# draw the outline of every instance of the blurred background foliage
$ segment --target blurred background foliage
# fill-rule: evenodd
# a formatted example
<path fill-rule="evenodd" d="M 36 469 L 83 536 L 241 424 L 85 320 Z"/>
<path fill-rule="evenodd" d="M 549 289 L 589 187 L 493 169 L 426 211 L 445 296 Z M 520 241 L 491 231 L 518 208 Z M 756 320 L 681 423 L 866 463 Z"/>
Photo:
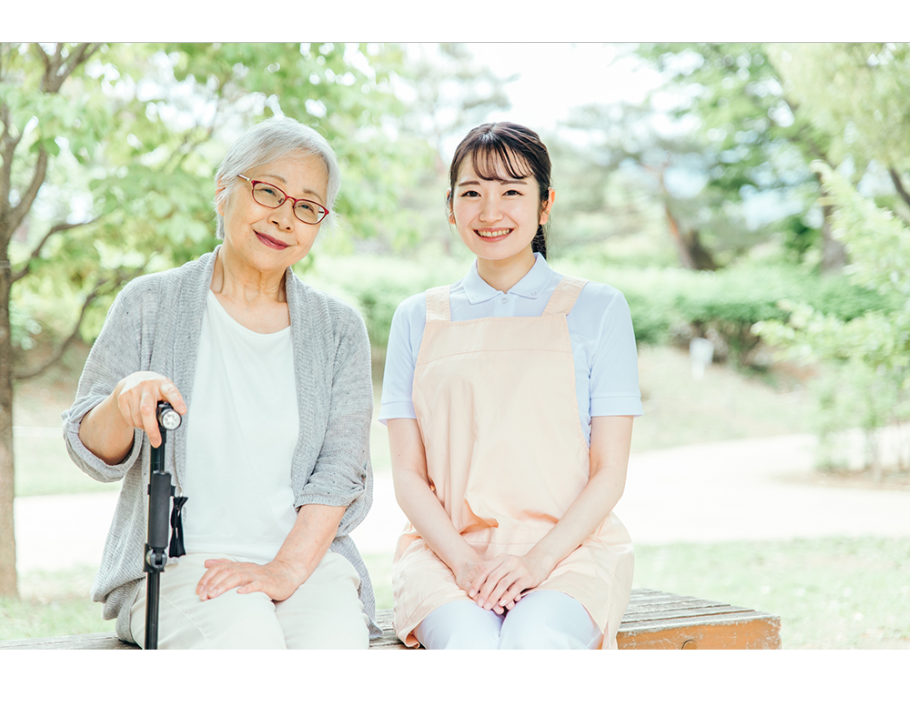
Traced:
<path fill-rule="evenodd" d="M 543 137 L 551 152 L 558 203 L 551 227 L 551 259 L 560 271 L 610 283 L 623 291 L 629 302 L 639 343 L 687 346 L 694 336 L 715 341 L 715 358 L 745 372 L 766 374 L 783 355 L 811 365 L 821 431 L 827 438 L 847 426 L 875 427 L 908 418 L 910 337 L 910 194 L 910 54 L 903 44 L 627 44 L 616 55 L 656 70 L 664 81 L 641 100 L 582 105 Z M 442 214 L 449 158 L 454 142 L 479 122 L 510 118 L 509 79 L 480 64 L 464 45 L 403 46 L 370 44 L 214 44 L 4 44 L 0 50 L 0 130 L 7 148 L 0 214 L 0 258 L 9 258 L 13 284 L 9 304 L 12 337 L 0 343 L 20 380 L 47 370 L 75 343 L 91 344 L 118 289 L 136 275 L 179 265 L 214 247 L 213 174 L 233 139 L 258 120 L 280 113 L 314 126 L 330 140 L 341 160 L 343 183 L 337 206 L 341 227 L 297 267 L 304 279 L 355 304 L 365 317 L 378 365 L 382 361 L 392 312 L 409 294 L 462 277 L 471 259 Z M 875 388 L 841 386 L 844 380 L 875 383 Z"/>

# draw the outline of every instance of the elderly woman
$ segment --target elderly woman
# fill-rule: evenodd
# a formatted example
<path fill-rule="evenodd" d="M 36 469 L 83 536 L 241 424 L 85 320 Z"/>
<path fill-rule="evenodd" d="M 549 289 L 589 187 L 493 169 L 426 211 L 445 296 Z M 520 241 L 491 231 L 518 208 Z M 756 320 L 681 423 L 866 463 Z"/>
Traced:
<path fill-rule="evenodd" d="M 187 497 L 183 521 L 186 555 L 169 560 L 160 580 L 159 648 L 366 648 L 376 629 L 374 599 L 368 573 L 349 534 L 368 512 L 372 498 L 369 434 L 372 406 L 369 342 L 363 320 L 347 305 L 302 283 L 290 268 L 307 254 L 326 223 L 341 182 L 335 154 L 318 132 L 287 118 L 261 122 L 236 141 L 215 176 L 219 247 L 180 268 L 135 279 L 118 295 L 86 363 L 73 406 L 64 414 L 66 446 L 75 462 L 92 477 L 104 481 L 124 480 L 92 592 L 121 639 L 144 644 L 145 590 L 142 586 L 150 448 L 162 442 L 154 414 L 157 401 L 167 400 L 185 419 L 168 441 L 166 469 L 173 474 L 177 495 Z"/>

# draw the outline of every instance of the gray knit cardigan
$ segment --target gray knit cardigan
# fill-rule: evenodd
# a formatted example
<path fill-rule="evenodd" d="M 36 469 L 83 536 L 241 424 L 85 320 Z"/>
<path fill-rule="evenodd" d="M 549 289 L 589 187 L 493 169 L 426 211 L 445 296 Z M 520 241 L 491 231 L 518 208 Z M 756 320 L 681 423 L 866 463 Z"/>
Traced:
<path fill-rule="evenodd" d="M 168 438 L 166 467 L 179 490 L 185 474 L 187 425 L 192 417 L 194 373 L 206 301 L 218 248 L 179 268 L 134 279 L 118 295 L 85 364 L 73 406 L 63 414 L 66 449 L 79 467 L 98 481 L 110 482 L 123 479 L 120 494 L 91 593 L 92 599 L 104 603 L 103 617 L 116 620 L 116 634 L 130 642 L 129 610 L 145 578 L 142 567 L 147 528 L 147 487 L 150 463 L 150 444 L 146 433 L 136 429 L 132 449 L 124 461 L 111 467 L 87 450 L 78 435 L 81 419 L 111 393 L 119 381 L 135 371 L 155 371 L 173 379 L 189 408 L 183 425 Z M 371 637 L 382 634 L 375 622 L 375 597 L 366 567 L 349 534 L 367 515 L 372 502 L 372 475 L 369 448 L 373 401 L 369 341 L 363 320 L 353 308 L 303 283 L 289 268 L 285 276 L 296 378 L 299 433 L 291 470 L 295 507 L 318 504 L 347 507 L 330 549 L 351 561 L 361 578 L 360 597 L 371 623 Z"/>

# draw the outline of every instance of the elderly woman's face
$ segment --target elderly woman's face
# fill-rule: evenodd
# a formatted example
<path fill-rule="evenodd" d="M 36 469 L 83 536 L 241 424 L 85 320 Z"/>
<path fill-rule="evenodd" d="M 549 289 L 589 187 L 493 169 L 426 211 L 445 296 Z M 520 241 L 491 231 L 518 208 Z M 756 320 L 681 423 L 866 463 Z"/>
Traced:
<path fill-rule="evenodd" d="M 295 216 L 292 201 L 286 200 L 279 208 L 268 208 L 257 203 L 252 196 L 250 183 L 238 177 L 227 200 L 218 207 L 224 219 L 224 244 L 231 247 L 250 266 L 263 271 L 281 272 L 303 258 L 310 250 L 321 224 L 312 225 L 302 222 Z M 247 177 L 274 185 L 291 197 L 312 200 L 326 207 L 328 173 L 321 157 L 298 154 L 252 168 L 245 173 Z"/>

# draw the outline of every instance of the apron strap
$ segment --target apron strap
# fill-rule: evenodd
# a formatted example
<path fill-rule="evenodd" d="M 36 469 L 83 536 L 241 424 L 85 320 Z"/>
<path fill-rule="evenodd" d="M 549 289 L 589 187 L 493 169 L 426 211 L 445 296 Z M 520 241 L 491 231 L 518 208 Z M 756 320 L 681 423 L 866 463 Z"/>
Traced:
<path fill-rule="evenodd" d="M 430 289 L 426 293 L 427 314 L 426 317 L 427 322 L 434 321 L 450 321 L 449 285 L 442 286 Z"/>
<path fill-rule="evenodd" d="M 550 299 L 542 315 L 554 315 L 563 314 L 568 315 L 571 311 L 587 280 L 568 276 L 564 276 L 560 281 Z"/>

